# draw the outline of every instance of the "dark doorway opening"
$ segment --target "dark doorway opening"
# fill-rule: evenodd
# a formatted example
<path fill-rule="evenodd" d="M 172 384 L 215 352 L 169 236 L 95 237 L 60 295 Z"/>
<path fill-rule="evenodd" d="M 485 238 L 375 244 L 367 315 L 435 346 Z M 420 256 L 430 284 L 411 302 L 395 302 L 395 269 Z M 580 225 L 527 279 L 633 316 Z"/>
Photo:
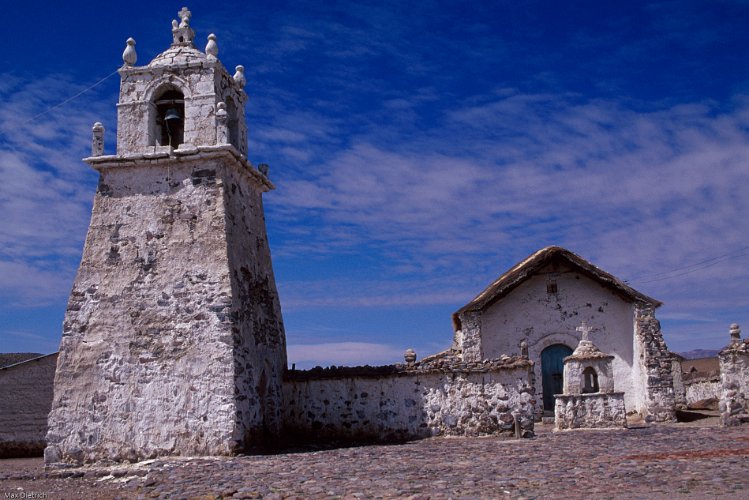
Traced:
<path fill-rule="evenodd" d="M 545 411 L 554 411 L 554 406 L 555 402 L 554 395 L 563 393 L 563 378 L 564 358 L 572 354 L 572 349 L 565 345 L 561 344 L 554 344 L 544 349 L 541 354 L 542 376 L 543 404 Z"/>

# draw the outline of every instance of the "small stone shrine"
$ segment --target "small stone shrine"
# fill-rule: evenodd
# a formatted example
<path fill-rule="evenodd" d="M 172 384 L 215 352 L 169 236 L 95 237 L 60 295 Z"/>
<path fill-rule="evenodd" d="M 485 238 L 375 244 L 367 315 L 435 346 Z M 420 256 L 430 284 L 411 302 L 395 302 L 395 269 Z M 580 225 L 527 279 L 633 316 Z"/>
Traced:
<path fill-rule="evenodd" d="M 592 329 L 583 321 L 581 326 L 577 328 L 582 337 L 573 354 L 564 359 L 563 394 L 555 394 L 555 430 L 565 430 L 579 428 L 626 428 L 626 415 L 623 392 L 615 392 L 612 362 L 614 356 L 603 353 L 590 341 L 589 336 Z"/>

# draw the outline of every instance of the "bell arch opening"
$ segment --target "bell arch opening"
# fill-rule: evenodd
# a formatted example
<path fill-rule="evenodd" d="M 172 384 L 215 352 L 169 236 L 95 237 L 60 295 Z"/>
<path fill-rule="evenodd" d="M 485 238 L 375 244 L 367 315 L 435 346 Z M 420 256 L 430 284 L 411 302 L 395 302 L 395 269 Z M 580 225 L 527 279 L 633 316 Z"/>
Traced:
<path fill-rule="evenodd" d="M 184 141 L 185 103 L 184 95 L 179 89 L 169 86 L 159 91 L 153 101 L 154 107 L 154 117 L 153 128 L 154 132 L 152 137 L 153 145 L 170 146 L 177 149 Z"/>

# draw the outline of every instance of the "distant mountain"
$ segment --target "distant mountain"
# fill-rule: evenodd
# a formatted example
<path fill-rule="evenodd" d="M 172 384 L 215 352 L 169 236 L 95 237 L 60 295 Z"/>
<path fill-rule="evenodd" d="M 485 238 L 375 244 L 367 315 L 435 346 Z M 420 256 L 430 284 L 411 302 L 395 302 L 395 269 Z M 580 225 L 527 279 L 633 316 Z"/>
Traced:
<path fill-rule="evenodd" d="M 702 349 L 693 349 L 693 350 L 677 353 L 680 355 L 689 360 L 696 359 L 712 357 L 717 356 L 720 350 Z"/>
<path fill-rule="evenodd" d="M 35 353 L 0 353 L 0 368 L 38 357 L 43 356 L 43 354 Z"/>

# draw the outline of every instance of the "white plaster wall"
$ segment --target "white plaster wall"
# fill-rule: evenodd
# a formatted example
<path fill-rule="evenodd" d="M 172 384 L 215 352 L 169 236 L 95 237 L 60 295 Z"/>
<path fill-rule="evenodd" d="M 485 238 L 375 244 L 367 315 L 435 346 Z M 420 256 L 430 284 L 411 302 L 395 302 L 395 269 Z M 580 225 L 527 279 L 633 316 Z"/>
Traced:
<path fill-rule="evenodd" d="M 628 408 L 637 409 L 641 408 L 641 396 L 636 389 L 632 377 L 634 333 L 634 306 L 618 295 L 584 275 L 566 268 L 560 268 L 556 278 L 558 294 L 548 294 L 546 290 L 547 277 L 544 271 L 530 278 L 496 303 L 486 308 L 481 318 L 481 332 L 483 356 L 490 359 L 505 354 L 519 353 L 519 343 L 523 338 L 527 339 L 530 359 L 536 362 L 536 373 L 538 400 L 542 401 L 541 364 L 541 351 L 552 344 L 564 344 L 574 350 L 580 339 L 580 334 L 576 330 L 583 320 L 596 329 L 591 335 L 591 340 L 602 352 L 615 356 L 612 362 L 616 391 L 625 392 L 625 402 Z"/>
<path fill-rule="evenodd" d="M 512 434 L 514 425 L 513 412 L 520 414 L 523 429 L 533 430 L 533 391 L 529 384 L 527 367 L 479 373 L 432 373 L 399 375 L 374 378 L 351 377 L 284 382 L 284 423 L 289 432 L 324 438 L 355 439 L 374 438 L 380 440 L 413 438 L 440 434 L 455 435 L 473 435 L 503 433 Z"/>
<path fill-rule="evenodd" d="M 173 67 L 144 67 L 123 70 L 118 107 L 117 152 L 120 156 L 147 152 L 150 146 L 157 145 L 158 138 L 155 130 L 155 107 L 153 103 L 154 94 L 165 85 L 169 85 L 180 90 L 185 97 L 184 142 L 197 146 L 204 145 L 212 145 L 216 143 L 216 130 L 215 115 L 217 102 L 233 98 L 237 103 L 238 111 L 237 122 L 239 143 L 234 145 L 242 155 L 247 155 L 247 134 L 243 107 L 247 96 L 237 85 L 220 62 L 206 63 L 202 67 L 189 67 L 177 65 Z"/>
<path fill-rule="evenodd" d="M 714 379 L 708 379 L 688 382 L 684 384 L 685 389 L 686 403 L 691 404 L 701 400 L 712 398 L 720 400 L 721 387 L 720 378 L 718 377 Z"/>
<path fill-rule="evenodd" d="M 242 166 L 218 156 L 196 154 L 183 160 L 139 161 L 103 170 L 81 263 L 69 300 L 63 330 L 48 437 L 47 463 L 147 458 L 160 455 L 223 455 L 239 450 L 263 424 L 264 413 L 277 422 L 276 406 L 280 405 L 280 367 L 285 366 L 283 332 L 268 251 L 258 187 L 239 180 L 235 171 Z M 266 396 L 272 399 L 264 410 L 257 397 L 265 356 L 272 361 L 266 373 Z"/>

